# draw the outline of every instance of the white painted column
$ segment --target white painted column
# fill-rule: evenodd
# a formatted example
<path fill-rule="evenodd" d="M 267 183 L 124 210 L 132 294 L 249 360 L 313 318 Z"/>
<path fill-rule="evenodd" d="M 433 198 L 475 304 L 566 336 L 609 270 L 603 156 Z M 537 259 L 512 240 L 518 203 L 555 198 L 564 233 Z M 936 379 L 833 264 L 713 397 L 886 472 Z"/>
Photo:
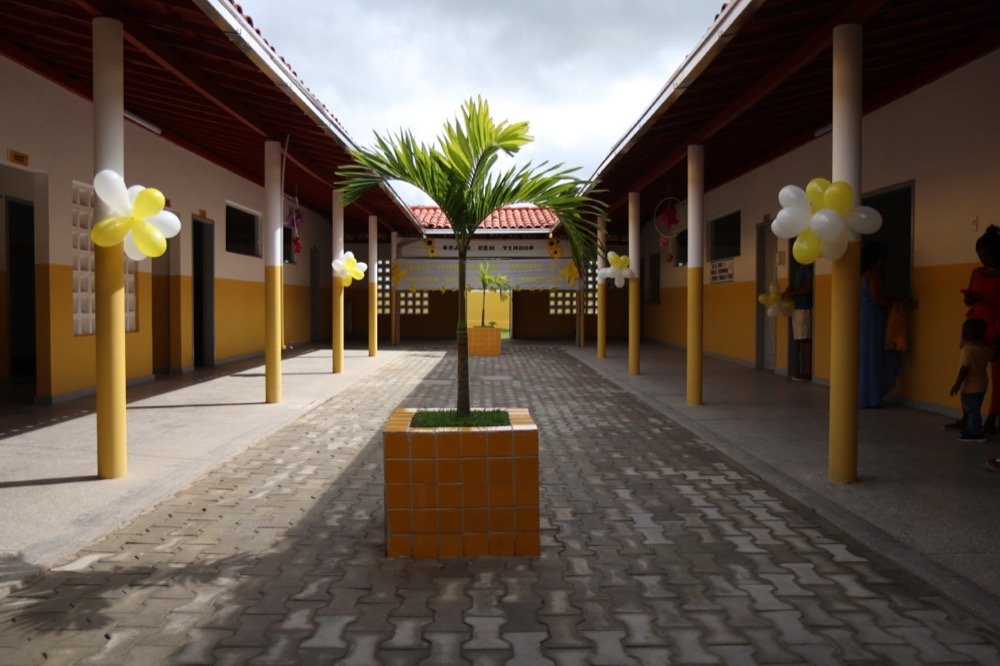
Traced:
<path fill-rule="evenodd" d="M 344 354 L 344 280 L 334 275 L 332 281 L 332 372 L 339 373 L 343 372 Z M 332 256 L 334 260 L 341 258 L 344 252 L 344 207 L 342 191 L 334 190 L 332 201 Z"/>
<path fill-rule="evenodd" d="M 266 403 L 278 403 L 282 401 L 281 355 L 282 345 L 281 335 L 283 318 L 282 303 L 283 279 L 282 178 L 281 179 L 282 149 L 279 141 L 265 141 L 264 186 L 265 194 L 264 217 L 265 299 L 265 379 Z"/>
<path fill-rule="evenodd" d="M 392 346 L 398 345 L 400 341 L 400 329 L 398 295 L 394 282 L 391 277 L 396 268 L 399 252 L 398 248 L 399 244 L 398 233 L 394 231 L 390 233 L 390 338 Z"/>
<path fill-rule="evenodd" d="M 853 241 L 841 258 L 832 263 L 831 309 L 830 406 L 828 476 L 834 482 L 849 483 L 857 480 L 858 442 L 858 393 L 860 281 L 860 241 Z M 862 29 L 860 25 L 850 24 L 835 27 L 833 37 L 832 181 L 845 181 L 852 186 L 857 204 L 861 191 L 862 56 Z"/>
<path fill-rule="evenodd" d="M 127 475 L 126 364 L 124 262 L 123 243 L 112 248 L 95 247 L 96 363 L 96 394 L 97 466 L 99 478 L 119 478 Z M 108 18 L 95 18 L 92 24 L 93 64 L 94 172 L 111 169 L 124 177 L 124 70 L 123 27 L 120 21 Z M 106 205 L 98 199 L 95 203 L 95 222 L 111 214 Z"/>
<path fill-rule="evenodd" d="M 607 328 L 607 279 L 597 279 L 597 327 L 596 354 L 597 358 L 606 358 Z M 607 261 L 606 257 L 607 247 L 606 219 L 602 217 L 598 221 L 597 244 L 597 269 L 599 270 L 607 267 Z"/>
<path fill-rule="evenodd" d="M 688 255 L 687 282 L 687 309 L 686 402 L 690 405 L 702 405 L 703 357 L 703 261 L 704 215 L 703 210 L 704 188 L 704 150 L 702 145 L 690 145 L 687 152 L 688 162 L 688 199 L 687 203 L 688 223 L 687 245 Z"/>
<path fill-rule="evenodd" d="M 628 192 L 628 250 L 630 265 L 634 276 L 628 280 L 628 296 L 629 300 L 628 317 L 628 371 L 630 375 L 638 375 L 640 371 L 640 343 L 641 339 L 640 322 L 641 289 L 640 278 L 641 259 L 640 240 L 640 196 L 638 192 Z"/>
<path fill-rule="evenodd" d="M 377 216 L 371 215 L 368 218 L 368 291 L 368 303 L 369 315 L 368 338 L 369 356 L 377 355 L 378 315 L 378 241 Z"/>

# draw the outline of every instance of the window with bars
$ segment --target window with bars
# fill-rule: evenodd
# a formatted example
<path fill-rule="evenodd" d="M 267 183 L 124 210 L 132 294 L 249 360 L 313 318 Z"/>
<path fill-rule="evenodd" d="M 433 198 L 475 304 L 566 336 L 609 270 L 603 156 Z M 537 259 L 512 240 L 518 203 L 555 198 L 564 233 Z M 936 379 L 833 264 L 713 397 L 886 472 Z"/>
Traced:
<path fill-rule="evenodd" d="M 549 315 L 574 315 L 577 311 L 577 296 L 578 292 L 575 290 L 551 290 L 549 293 Z"/>
<path fill-rule="evenodd" d="M 377 266 L 377 314 L 382 315 L 386 315 L 391 314 L 391 261 L 387 259 L 378 259 Z"/>
<path fill-rule="evenodd" d="M 399 293 L 399 310 L 401 315 L 429 315 L 429 291 L 407 291 Z"/>
<path fill-rule="evenodd" d="M 597 296 L 597 268 L 596 261 L 589 261 L 584 272 L 585 286 L 585 301 L 584 306 L 586 315 L 595 315 L 598 313 Z"/>
<path fill-rule="evenodd" d="M 71 209 L 72 213 L 72 260 L 73 272 L 72 285 L 73 331 L 75 336 L 95 335 L 96 331 L 96 318 L 95 309 L 96 293 L 95 289 L 96 271 L 94 246 L 90 236 L 95 214 L 95 195 L 92 185 L 73 180 Z M 124 258 L 125 317 L 126 332 L 134 332 L 138 330 L 137 324 L 136 283 L 137 262 Z"/>

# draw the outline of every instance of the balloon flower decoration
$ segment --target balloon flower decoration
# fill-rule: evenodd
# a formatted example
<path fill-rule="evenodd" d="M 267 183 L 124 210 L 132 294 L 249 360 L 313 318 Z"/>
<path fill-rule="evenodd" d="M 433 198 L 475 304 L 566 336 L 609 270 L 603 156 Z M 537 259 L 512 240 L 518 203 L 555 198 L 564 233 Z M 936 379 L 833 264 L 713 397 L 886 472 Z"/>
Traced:
<path fill-rule="evenodd" d="M 332 263 L 334 275 L 344 279 L 344 287 L 350 286 L 352 280 L 362 280 L 367 269 L 367 263 L 357 261 L 352 252 L 347 250 L 340 258 L 334 260 Z"/>
<path fill-rule="evenodd" d="M 598 270 L 597 277 L 601 280 L 609 278 L 614 279 L 615 286 L 620 288 L 624 286 L 626 279 L 635 277 L 635 273 L 630 267 L 630 261 L 628 255 L 619 255 L 612 251 L 607 253 L 607 257 L 609 266 Z"/>
<path fill-rule="evenodd" d="M 165 197 L 159 190 L 138 185 L 127 188 L 121 175 L 112 170 L 102 170 L 94 177 L 94 188 L 97 195 L 109 208 L 112 216 L 101 219 L 91 229 L 91 238 L 95 244 L 102 247 L 112 247 L 123 241 L 126 255 L 136 261 L 163 255 L 167 248 L 167 239 L 176 235 L 181 229 L 180 221 L 175 214 L 164 210 Z"/>
<path fill-rule="evenodd" d="M 792 250 L 793 255 L 800 264 L 812 264 L 820 257 L 832 260 L 839 259 L 845 252 L 849 241 L 857 240 L 860 234 L 872 234 L 881 227 L 882 217 L 878 211 L 868 206 L 854 206 L 854 191 L 848 183 L 840 181 L 832 183 L 824 178 L 813 178 L 804 190 L 794 185 L 787 185 L 780 190 L 778 197 L 782 207 L 771 225 L 772 232 L 780 238 L 796 238 Z"/>
<path fill-rule="evenodd" d="M 765 307 L 767 316 L 774 317 L 778 315 L 788 316 L 795 310 L 795 304 L 791 299 L 782 299 L 777 283 L 772 282 L 769 286 L 768 292 L 762 293 L 758 295 L 757 299 L 760 304 Z"/>

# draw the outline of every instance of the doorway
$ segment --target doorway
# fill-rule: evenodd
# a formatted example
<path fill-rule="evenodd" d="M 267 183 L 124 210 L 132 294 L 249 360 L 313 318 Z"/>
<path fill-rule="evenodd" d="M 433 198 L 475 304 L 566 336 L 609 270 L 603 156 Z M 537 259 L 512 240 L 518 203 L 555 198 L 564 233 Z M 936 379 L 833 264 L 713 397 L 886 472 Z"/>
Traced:
<path fill-rule="evenodd" d="M 769 215 L 765 215 L 763 220 L 756 228 L 756 282 L 758 294 L 768 292 L 771 284 L 777 280 L 777 237 L 771 232 Z M 767 315 L 765 308 L 756 307 L 756 369 L 774 371 L 776 367 L 777 325 L 777 318 Z"/>
<path fill-rule="evenodd" d="M 193 243 L 193 317 L 194 333 L 193 337 L 194 355 L 194 363 L 196 367 L 210 367 L 215 365 L 214 342 L 214 223 L 210 220 L 192 217 Z"/>
<path fill-rule="evenodd" d="M 34 205 L 29 202 L 6 198 L 8 289 L 8 308 L 11 384 L 34 388 L 37 378 L 35 278 Z"/>
<path fill-rule="evenodd" d="M 912 217 L 914 189 L 912 183 L 907 183 L 867 195 L 862 198 L 862 203 L 879 211 L 883 219 L 883 224 L 876 233 L 862 236 L 862 245 L 874 242 L 881 242 L 887 249 L 883 272 L 882 293 L 885 298 L 905 301 L 911 299 L 912 253 Z"/>

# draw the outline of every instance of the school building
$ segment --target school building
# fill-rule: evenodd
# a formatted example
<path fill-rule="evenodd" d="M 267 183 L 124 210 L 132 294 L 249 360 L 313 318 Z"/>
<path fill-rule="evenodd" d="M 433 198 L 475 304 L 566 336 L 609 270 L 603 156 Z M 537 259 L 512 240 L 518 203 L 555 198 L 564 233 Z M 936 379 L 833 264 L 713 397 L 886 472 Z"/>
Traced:
<path fill-rule="evenodd" d="M 125 374 L 127 383 L 266 353 L 269 274 L 280 268 L 280 343 L 288 345 L 342 338 L 388 343 L 453 337 L 457 294 L 447 281 L 448 229 L 436 208 L 405 206 L 389 188 L 376 189 L 344 208 L 334 190 L 334 172 L 355 142 L 235 4 L 227 0 L 126 0 L 112 4 L 45 0 L 8 3 L 0 43 L 0 75 L 8 92 L 0 106 L 0 378 L 6 400 L 61 401 L 95 391 L 98 369 L 96 258 L 88 233 L 95 216 L 92 181 L 108 141 L 120 143 L 125 181 L 159 188 L 183 224 L 163 258 L 123 264 L 125 291 Z M 880 209 L 885 222 L 877 237 L 889 246 L 888 295 L 914 301 L 907 313 L 908 346 L 895 399 L 944 414 L 958 410 L 948 392 L 954 373 L 963 288 L 977 262 L 973 244 L 989 224 L 1000 224 L 1000 124 L 1000 5 L 990 1 L 737 0 L 724 7 L 700 42 L 594 174 L 608 206 L 608 248 L 629 254 L 639 275 L 629 289 L 606 288 L 607 337 L 677 346 L 755 368 L 790 374 L 796 357 L 785 318 L 768 318 L 755 298 L 774 281 L 786 285 L 793 262 L 790 243 L 770 233 L 780 187 L 821 177 L 852 181 L 861 201 Z M 508 209 L 484 225 L 469 270 L 472 285 L 480 258 L 516 277 L 509 322 L 514 338 L 595 341 L 598 289 L 591 266 L 574 282 L 557 223 L 539 212 Z M 816 262 L 812 380 L 837 387 L 839 326 L 837 312 L 857 306 L 856 249 L 851 249 L 846 268 L 823 258 Z M 337 296 L 329 265 L 341 247 L 371 264 L 367 277 Z M 120 137 L 100 127 L 119 107 Z"/>

